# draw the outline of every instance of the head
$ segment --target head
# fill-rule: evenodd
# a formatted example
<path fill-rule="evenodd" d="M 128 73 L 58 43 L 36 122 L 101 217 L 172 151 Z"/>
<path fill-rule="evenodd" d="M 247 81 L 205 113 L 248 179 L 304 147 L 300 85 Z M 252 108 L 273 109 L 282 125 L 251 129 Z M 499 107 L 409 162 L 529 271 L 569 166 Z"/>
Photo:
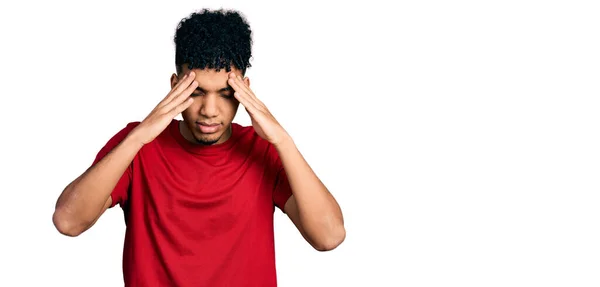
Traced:
<path fill-rule="evenodd" d="M 217 10 L 213 11 L 205 9 L 199 12 L 192 13 L 189 17 L 182 19 L 177 28 L 174 39 L 176 53 L 175 57 L 176 73 L 171 76 L 171 87 L 173 88 L 185 74 L 194 71 L 198 87 L 192 95 L 194 102 L 182 114 L 184 124 L 181 130 L 184 137 L 190 141 L 206 145 L 218 144 L 226 141 L 231 136 L 231 124 L 237 112 L 239 103 L 233 95 L 234 91 L 228 84 L 228 75 L 232 72 L 243 77 L 250 66 L 251 50 L 252 43 L 250 26 L 239 12 L 223 10 Z M 249 86 L 249 81 L 246 77 L 245 81 Z"/>

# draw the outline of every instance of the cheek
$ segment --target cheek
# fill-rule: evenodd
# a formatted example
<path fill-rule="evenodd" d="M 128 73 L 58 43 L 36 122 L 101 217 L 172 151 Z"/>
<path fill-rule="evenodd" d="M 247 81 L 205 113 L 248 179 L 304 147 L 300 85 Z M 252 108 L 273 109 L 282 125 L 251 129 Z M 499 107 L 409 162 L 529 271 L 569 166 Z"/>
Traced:
<path fill-rule="evenodd" d="M 225 114 L 229 117 L 234 117 L 234 116 L 237 111 L 239 103 L 237 101 L 233 100 L 228 100 L 223 106 L 224 114 Z"/>
<path fill-rule="evenodd" d="M 196 102 L 194 102 L 194 103 L 187 108 L 187 109 L 182 112 L 182 117 L 187 118 L 189 118 L 198 113 L 200 104 Z"/>

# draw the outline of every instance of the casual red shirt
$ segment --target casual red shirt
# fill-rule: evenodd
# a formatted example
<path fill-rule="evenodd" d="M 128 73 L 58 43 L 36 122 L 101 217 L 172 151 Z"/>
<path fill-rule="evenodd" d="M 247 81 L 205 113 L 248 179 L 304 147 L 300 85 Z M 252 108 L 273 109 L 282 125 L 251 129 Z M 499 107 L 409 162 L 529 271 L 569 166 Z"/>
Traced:
<path fill-rule="evenodd" d="M 119 203 L 124 212 L 126 227 L 123 255 L 123 271 L 125 286 L 141 287 L 146 286 L 219 286 L 258 286 L 262 287 L 277 286 L 275 260 L 273 215 L 277 206 L 281 211 L 292 192 L 277 152 L 271 144 L 259 137 L 251 126 L 247 127 L 232 123 L 232 137 L 223 143 L 211 146 L 201 146 L 190 143 L 179 133 L 178 120 L 173 120 L 169 126 L 153 141 L 140 150 L 112 192 L 112 207 Z M 110 139 L 97 155 L 94 164 L 100 160 L 124 138 L 140 122 L 132 122 Z"/>

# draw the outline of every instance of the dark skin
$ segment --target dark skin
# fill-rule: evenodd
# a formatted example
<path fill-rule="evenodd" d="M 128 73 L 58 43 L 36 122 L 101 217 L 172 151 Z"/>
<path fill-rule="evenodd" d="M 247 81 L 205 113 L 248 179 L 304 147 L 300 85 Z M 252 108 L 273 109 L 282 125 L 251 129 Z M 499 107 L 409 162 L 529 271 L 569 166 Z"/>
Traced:
<path fill-rule="evenodd" d="M 202 144 L 219 144 L 224 142 L 230 137 L 231 133 L 230 126 L 235 116 L 238 109 L 239 103 L 234 96 L 234 91 L 227 81 L 227 72 L 223 70 L 217 72 L 214 70 L 203 70 L 195 69 L 195 79 L 198 84 L 198 86 L 192 94 L 193 103 L 187 109 L 182 112 L 182 117 L 186 125 L 179 127 L 184 137 L 191 142 Z M 219 125 L 216 131 L 212 131 L 208 133 L 203 132 L 198 125 L 201 123 L 210 123 Z M 173 74 L 171 77 L 171 86 L 174 87 L 180 82 L 180 78 L 190 71 L 184 66 L 180 76 Z M 232 68 L 232 73 L 242 76 L 241 70 Z M 249 80 L 245 79 L 248 85 Z"/>
<path fill-rule="evenodd" d="M 132 130 L 125 140 L 103 159 L 67 186 L 58 199 L 53 219 L 57 228 L 61 233 L 75 237 L 90 228 L 111 204 L 110 193 L 125 170 L 141 147 L 150 142 L 164 130 L 175 116 L 181 113 L 184 120 L 180 128 L 182 134 L 189 142 L 206 145 L 223 143 L 231 137 L 231 124 L 241 103 L 251 118 L 253 127 L 258 135 L 272 144 L 277 151 L 287 175 L 293 194 L 284 206 L 284 211 L 308 243 L 317 250 L 322 251 L 332 250 L 345 240 L 345 231 L 341 209 L 336 201 L 305 160 L 289 135 L 263 103 L 256 96 L 250 88 L 250 80 L 234 67 L 231 72 L 202 69 L 189 70 L 184 66 L 180 76 L 172 75 L 171 80 L 172 90 L 138 126 Z"/>

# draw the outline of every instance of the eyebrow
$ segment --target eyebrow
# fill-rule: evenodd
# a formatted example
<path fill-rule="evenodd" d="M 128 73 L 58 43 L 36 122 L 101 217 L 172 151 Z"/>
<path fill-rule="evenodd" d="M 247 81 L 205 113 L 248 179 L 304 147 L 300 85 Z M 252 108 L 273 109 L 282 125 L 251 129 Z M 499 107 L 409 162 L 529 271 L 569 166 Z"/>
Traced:
<path fill-rule="evenodd" d="M 232 87 L 228 85 L 227 87 L 224 87 L 218 90 L 217 92 L 221 93 L 222 92 L 228 92 L 233 90 L 233 88 Z M 206 92 L 207 91 L 203 88 L 199 86 L 196 89 L 196 91 L 202 92 Z"/>

